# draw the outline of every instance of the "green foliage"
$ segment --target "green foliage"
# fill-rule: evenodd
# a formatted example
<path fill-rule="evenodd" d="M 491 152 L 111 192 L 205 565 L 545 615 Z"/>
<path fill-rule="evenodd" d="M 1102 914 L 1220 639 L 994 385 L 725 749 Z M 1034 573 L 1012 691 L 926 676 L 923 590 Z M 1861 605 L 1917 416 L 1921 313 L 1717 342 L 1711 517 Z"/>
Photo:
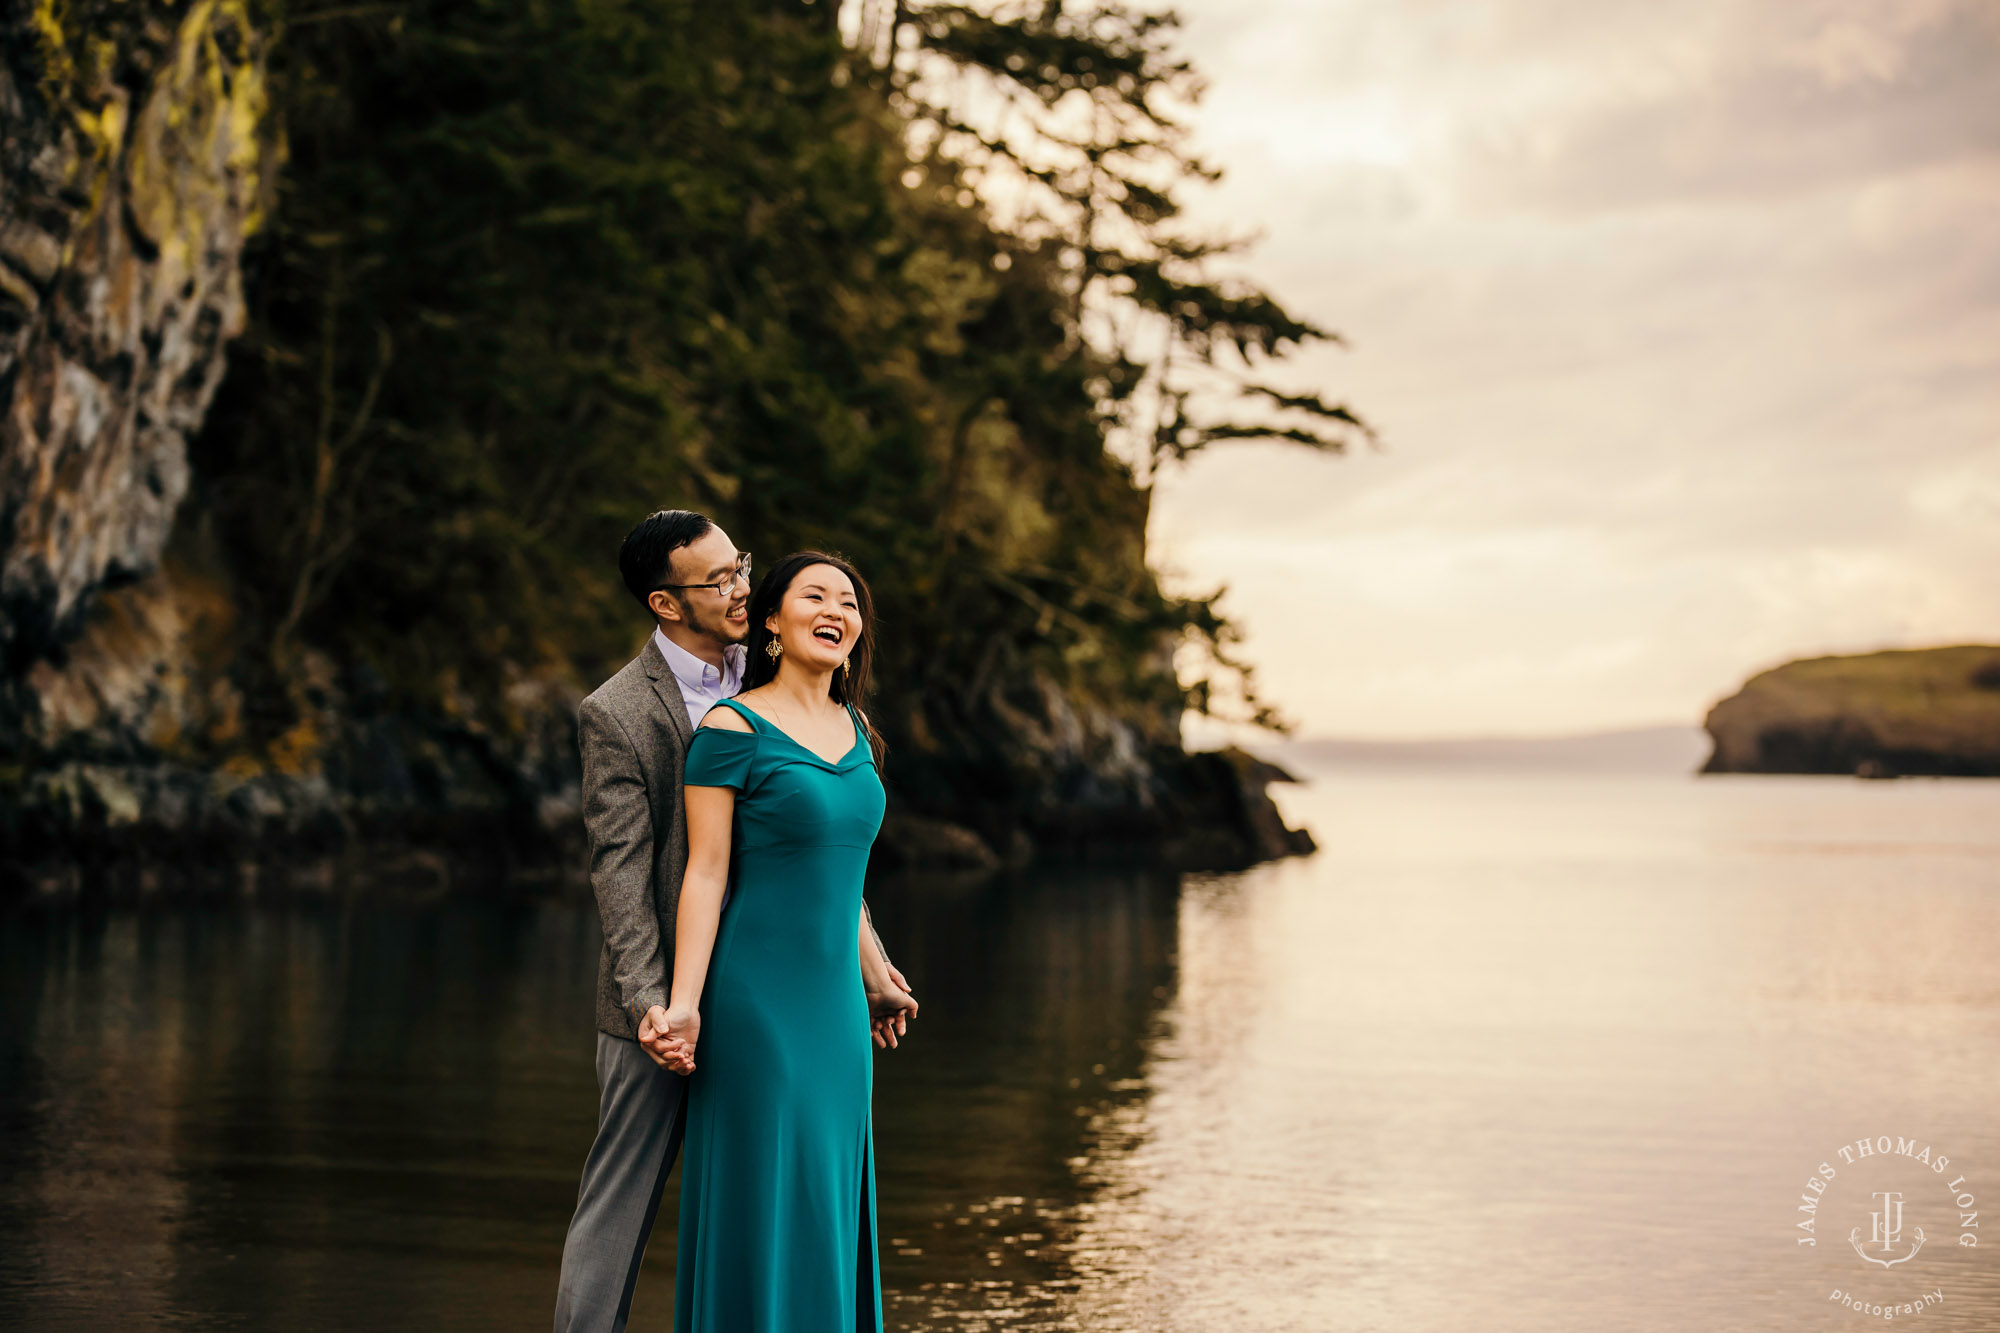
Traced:
<path fill-rule="evenodd" d="M 910 177 L 910 113 L 854 64 L 820 9 L 785 1 L 699 6 L 688 0 L 405 0 L 292 13 L 273 65 L 274 90 L 291 147 L 279 205 L 250 269 L 252 323 L 194 455 L 201 505 L 239 573 L 256 638 L 247 666 L 277 731 L 307 648 L 376 668 L 408 702 L 496 704 L 513 668 L 569 670 L 592 682 L 631 652 L 646 624 L 616 580 L 614 551 L 632 521 L 661 505 L 702 508 L 765 560 L 805 544 L 841 549 L 872 578 L 882 623 L 880 722 L 916 775 L 928 756 L 977 752 L 1003 719 L 1051 687 L 1124 713 L 1156 736 L 1169 734 L 1185 696 L 1171 669 L 1171 649 L 1190 636 L 1226 660 L 1230 632 L 1211 602 L 1166 598 L 1145 563 L 1146 491 L 1106 444 L 1148 370 L 1087 336 L 1070 247 L 1061 237 L 997 228 L 967 192 L 962 165 L 934 155 Z M 1201 339 L 1267 350 L 1315 335 L 1260 296 L 1202 287 L 1180 259 L 1105 250 L 1092 263 Z M 1133 187 L 1122 205 L 1136 215 L 1170 215 L 1169 196 Z M 1071 70 L 1108 48 L 1079 36 L 1049 57 Z M 1130 57 L 1138 81 L 1158 51 L 1142 45 Z"/>
<path fill-rule="evenodd" d="M 1214 180 L 1220 173 L 1190 154 L 1180 113 L 1198 101 L 1203 87 L 1191 66 L 1175 54 L 1176 17 L 1113 0 L 1072 4 L 1008 0 L 983 8 L 915 0 L 863 0 L 862 48 L 879 53 L 898 106 L 934 159 L 952 163 L 991 194 L 1013 199 L 1011 229 L 1059 245 L 1078 338 L 1125 372 L 1102 381 L 1114 449 L 1122 442 L 1143 483 L 1167 460 L 1179 461 L 1219 440 L 1281 439 L 1336 453 L 1373 432 L 1350 408 L 1263 384 L 1257 373 L 1302 344 L 1333 337 L 1249 284 L 1214 279 L 1213 262 L 1240 249 L 1240 241 L 1189 234 L 1174 191 L 1187 180 Z"/>

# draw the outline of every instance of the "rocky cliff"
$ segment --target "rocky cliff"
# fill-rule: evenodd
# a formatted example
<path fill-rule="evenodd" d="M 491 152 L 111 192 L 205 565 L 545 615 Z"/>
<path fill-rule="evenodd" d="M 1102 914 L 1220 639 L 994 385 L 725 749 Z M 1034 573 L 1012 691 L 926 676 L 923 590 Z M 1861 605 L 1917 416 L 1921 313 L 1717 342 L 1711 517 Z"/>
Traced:
<path fill-rule="evenodd" d="M 1761 673 L 1711 710 L 1705 722 L 1715 747 L 1703 771 L 1810 774 L 2000 776 L 2000 646 L 1965 645 L 1801 660 Z"/>
<path fill-rule="evenodd" d="M 137 580 L 155 571 L 188 482 L 187 439 L 199 425 L 225 369 L 224 346 L 244 323 L 240 254 L 263 213 L 278 152 L 266 112 L 263 40 L 241 0 L 151 1 L 112 6 L 12 5 L 0 45 L 0 360 L 0 646 L 10 677 L 74 639 L 97 591 Z"/>

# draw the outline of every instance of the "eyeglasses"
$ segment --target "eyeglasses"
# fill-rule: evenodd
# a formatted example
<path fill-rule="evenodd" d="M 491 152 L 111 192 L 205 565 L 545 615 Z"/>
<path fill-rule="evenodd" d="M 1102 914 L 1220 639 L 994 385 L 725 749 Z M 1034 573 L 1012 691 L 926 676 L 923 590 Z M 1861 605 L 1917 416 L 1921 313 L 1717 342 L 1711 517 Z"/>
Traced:
<path fill-rule="evenodd" d="M 710 589 L 723 598 L 729 597 L 736 582 L 740 579 L 747 587 L 751 581 L 752 555 L 746 552 L 740 554 L 733 571 L 728 577 L 714 583 L 674 584 L 659 585 L 652 591 L 671 590 L 690 590 L 700 588 Z"/>

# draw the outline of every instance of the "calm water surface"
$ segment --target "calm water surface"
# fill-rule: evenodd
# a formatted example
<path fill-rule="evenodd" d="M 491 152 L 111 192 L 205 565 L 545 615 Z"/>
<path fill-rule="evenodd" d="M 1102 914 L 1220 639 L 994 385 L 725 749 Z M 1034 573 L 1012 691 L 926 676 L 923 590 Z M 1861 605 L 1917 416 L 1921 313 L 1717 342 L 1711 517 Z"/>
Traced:
<path fill-rule="evenodd" d="M 1921 1328 L 2000 1328 L 2000 1237 L 1964 1215 L 2000 1207 L 2000 784 L 1347 770 L 1285 795 L 1327 848 L 1315 857 L 1221 878 L 1108 874 L 983 885 L 880 883 L 870 899 L 925 1008 L 908 1046 L 878 1060 L 877 1116 L 884 1282 L 899 1329 L 1273 1330 L 1834 1329 L 1883 1323 L 1826 1298 L 1842 1290 L 1879 1305 L 1940 1291 Z M 0 923 L 0 1328 L 532 1329 L 546 1327 L 564 1227 L 594 1118 L 589 1002 L 598 935 L 589 903 L 391 905 L 366 899 L 119 910 L 26 910 Z M 1905 1194 L 1899 1256 L 1922 1227 L 1921 1252 L 1894 1268 L 1864 1263 L 1847 1241 L 1889 1189 Z M 632 1327 L 666 1329 L 671 1313 L 671 1197 L 640 1285 Z M 1941 1176 L 1892 1154 L 1846 1161 L 1837 1150 L 1884 1134 L 1952 1158 Z M 1802 1186 L 1822 1161 L 1836 1168 L 1811 1249 L 1798 1244 Z"/>

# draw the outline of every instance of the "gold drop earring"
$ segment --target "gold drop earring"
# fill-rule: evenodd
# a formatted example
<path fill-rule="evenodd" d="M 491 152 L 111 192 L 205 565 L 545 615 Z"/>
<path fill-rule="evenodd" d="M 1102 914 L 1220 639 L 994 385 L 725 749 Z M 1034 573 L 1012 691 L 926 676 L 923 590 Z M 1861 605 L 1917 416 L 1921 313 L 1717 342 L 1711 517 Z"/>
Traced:
<path fill-rule="evenodd" d="M 782 655 L 783 649 L 781 640 L 774 636 L 767 645 L 766 652 L 771 661 L 777 662 Z"/>

